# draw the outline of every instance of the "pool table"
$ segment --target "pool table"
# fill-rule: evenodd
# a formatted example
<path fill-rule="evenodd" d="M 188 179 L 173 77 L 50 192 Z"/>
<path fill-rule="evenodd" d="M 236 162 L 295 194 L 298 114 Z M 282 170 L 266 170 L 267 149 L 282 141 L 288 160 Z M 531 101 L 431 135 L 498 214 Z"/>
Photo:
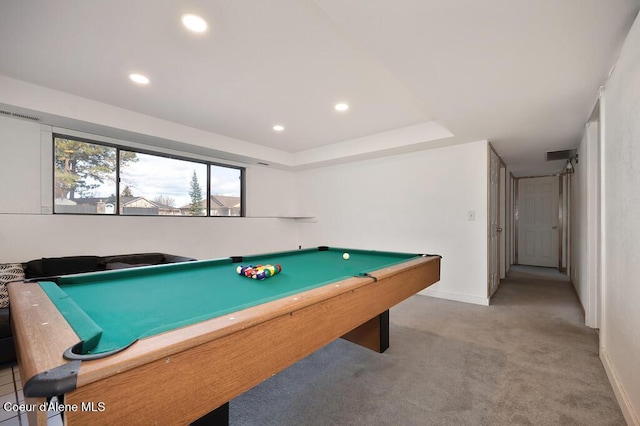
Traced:
<path fill-rule="evenodd" d="M 55 277 L 37 282 L 11 283 L 9 287 L 12 321 L 17 342 L 20 372 L 27 404 L 38 404 L 53 396 L 63 397 L 65 422 L 70 425 L 103 424 L 188 424 L 208 415 L 224 422 L 228 417 L 228 401 L 336 339 L 342 337 L 382 353 L 388 345 L 388 309 L 439 280 L 440 276 L 440 256 L 324 247 L 284 252 Z M 237 272 L 240 266 L 281 265 L 280 272 L 263 280 L 253 279 Z M 46 413 L 37 410 L 28 413 L 31 424 L 46 424 Z"/>

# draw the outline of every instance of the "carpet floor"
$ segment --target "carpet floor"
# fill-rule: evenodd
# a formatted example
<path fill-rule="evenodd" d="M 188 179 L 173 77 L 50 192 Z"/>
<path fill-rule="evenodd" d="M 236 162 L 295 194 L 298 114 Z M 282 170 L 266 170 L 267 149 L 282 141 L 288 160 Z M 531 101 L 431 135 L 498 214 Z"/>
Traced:
<path fill-rule="evenodd" d="M 491 306 L 479 306 L 416 295 L 390 310 L 390 348 L 382 355 L 340 339 L 328 345 L 230 402 L 230 424 L 234 426 L 345 425 L 626 425 L 598 355 L 598 337 L 596 331 L 585 326 L 582 312 L 575 291 L 566 276 L 544 268 L 514 267 L 491 300 Z"/>

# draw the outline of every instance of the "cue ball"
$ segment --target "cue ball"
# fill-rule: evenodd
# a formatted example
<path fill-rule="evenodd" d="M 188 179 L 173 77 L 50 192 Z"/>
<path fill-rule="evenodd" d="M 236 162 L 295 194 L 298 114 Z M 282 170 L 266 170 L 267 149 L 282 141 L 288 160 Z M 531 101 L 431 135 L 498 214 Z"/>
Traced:
<path fill-rule="evenodd" d="M 343 257 L 344 260 L 348 260 L 350 257 L 349 253 L 347 253 L 345 252 L 342 257 Z"/>

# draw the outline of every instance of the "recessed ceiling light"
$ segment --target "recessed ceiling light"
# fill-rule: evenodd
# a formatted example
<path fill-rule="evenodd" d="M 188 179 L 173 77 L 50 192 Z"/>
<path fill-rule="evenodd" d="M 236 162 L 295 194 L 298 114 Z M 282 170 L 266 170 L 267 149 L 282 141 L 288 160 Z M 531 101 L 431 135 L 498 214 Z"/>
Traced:
<path fill-rule="evenodd" d="M 199 16 L 192 14 L 184 14 L 181 19 L 184 26 L 190 30 L 194 32 L 202 33 L 207 30 L 208 26 L 207 22 Z"/>
<path fill-rule="evenodd" d="M 336 111 L 342 111 L 340 112 L 346 111 L 349 109 L 349 105 L 345 103 L 337 103 L 334 107 Z"/>
<path fill-rule="evenodd" d="M 273 128 L 274 131 L 281 132 L 285 130 L 284 126 L 280 125 L 274 125 Z"/>
<path fill-rule="evenodd" d="M 129 78 L 136 83 L 143 85 L 149 84 L 150 80 L 145 76 L 140 74 L 134 73 L 133 73 L 129 75 Z"/>

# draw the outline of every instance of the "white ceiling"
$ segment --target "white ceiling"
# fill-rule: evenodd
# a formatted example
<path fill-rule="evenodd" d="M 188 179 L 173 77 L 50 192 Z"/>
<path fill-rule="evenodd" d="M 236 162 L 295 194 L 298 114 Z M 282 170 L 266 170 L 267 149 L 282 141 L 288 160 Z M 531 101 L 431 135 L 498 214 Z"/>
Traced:
<path fill-rule="evenodd" d="M 545 162 L 545 152 L 577 147 L 601 86 L 605 81 L 640 6 L 639 0 L 253 0 L 237 1 L 113 0 L 98 2 L 79 0 L 1 0 L 0 5 L 0 74 L 9 77 L 299 156 L 358 145 L 361 154 L 382 135 L 401 135 L 408 129 L 442 125 L 441 134 L 453 133 L 446 144 L 488 139 L 517 176 L 556 172 L 562 164 Z M 185 12 L 200 14 L 211 26 L 205 34 L 195 35 L 182 28 L 179 17 Z M 132 84 L 126 76 L 135 71 L 148 75 L 152 83 L 144 88 Z M 429 148 L 428 140 L 413 139 L 403 144 L 410 149 Z M 347 113 L 337 113 L 332 106 L 342 100 L 352 106 Z M 271 130 L 276 122 L 287 127 L 281 134 Z"/>

